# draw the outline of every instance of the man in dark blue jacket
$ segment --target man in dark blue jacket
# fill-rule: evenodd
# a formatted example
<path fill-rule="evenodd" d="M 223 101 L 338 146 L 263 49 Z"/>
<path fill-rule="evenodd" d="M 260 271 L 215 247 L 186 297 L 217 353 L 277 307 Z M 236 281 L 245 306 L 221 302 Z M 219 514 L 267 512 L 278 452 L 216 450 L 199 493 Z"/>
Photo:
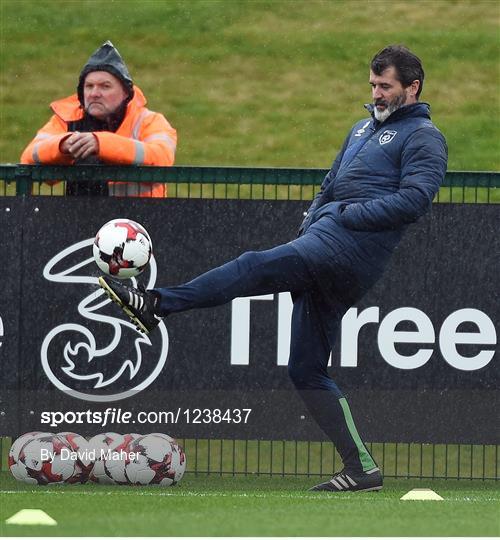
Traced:
<path fill-rule="evenodd" d="M 149 291 L 128 287 L 105 276 L 100 278 L 100 285 L 112 300 L 120 306 L 141 331 L 148 333 L 157 326 L 160 317 L 195 308 L 216 306 L 240 297 L 291 291 L 293 306 L 289 375 L 317 423 L 332 440 L 343 461 L 344 468 L 329 481 L 315 486 L 312 490 L 355 491 L 381 490 L 383 481 L 381 473 L 358 433 L 345 398 L 327 371 L 328 360 L 344 313 L 365 294 L 381 276 L 391 254 L 407 227 L 428 211 L 445 175 L 447 163 L 447 147 L 443 136 L 430 120 L 429 105 L 418 102 L 425 75 L 420 60 L 404 46 L 389 46 L 378 53 L 371 62 L 370 77 L 373 103 L 366 106 L 371 115 L 353 127 L 301 225 L 298 238 L 288 243 L 263 252 L 249 252 L 178 287 L 159 288 Z"/>

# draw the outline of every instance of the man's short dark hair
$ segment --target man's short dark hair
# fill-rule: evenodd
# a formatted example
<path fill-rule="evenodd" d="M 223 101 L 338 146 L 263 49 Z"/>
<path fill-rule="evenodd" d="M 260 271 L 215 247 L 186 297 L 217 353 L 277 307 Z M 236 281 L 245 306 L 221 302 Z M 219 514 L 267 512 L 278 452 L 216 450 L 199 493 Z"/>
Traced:
<path fill-rule="evenodd" d="M 395 66 L 397 80 L 399 80 L 404 88 L 410 86 L 413 81 L 418 80 L 420 83 L 416 98 L 418 99 L 423 87 L 424 77 L 424 71 L 422 65 L 421 60 L 407 48 L 401 45 L 390 45 L 377 53 L 373 58 L 371 62 L 371 70 L 376 75 L 381 75 L 388 67 Z"/>

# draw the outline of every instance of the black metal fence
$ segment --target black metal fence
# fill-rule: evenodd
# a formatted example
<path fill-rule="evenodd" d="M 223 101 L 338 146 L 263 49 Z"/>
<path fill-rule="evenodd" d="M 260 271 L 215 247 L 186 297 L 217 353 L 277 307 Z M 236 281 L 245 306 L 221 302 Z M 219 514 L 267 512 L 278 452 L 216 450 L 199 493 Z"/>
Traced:
<path fill-rule="evenodd" d="M 0 196 L 65 196 L 67 183 L 76 182 L 161 182 L 167 184 L 167 197 L 172 198 L 246 199 L 268 200 L 310 200 L 318 190 L 327 170 L 323 169 L 248 168 L 228 167 L 143 167 L 87 166 L 76 167 L 50 166 L 0 165 Z M 198 474 L 243 475 L 257 474 L 287 476 L 300 476 L 330 475 L 341 463 L 332 444 L 325 442 L 241 440 L 180 439 L 188 455 L 188 471 Z M 390 443 L 370 443 L 368 447 L 388 478 L 440 478 L 498 480 L 499 445 L 399 443 L 395 441 Z M 448 172 L 442 188 L 436 198 L 435 203 L 467 203 L 500 204 L 500 172 Z M 6 470 L 11 439 L 5 436 L 0 442 L 0 470 Z"/>
<path fill-rule="evenodd" d="M 341 468 L 342 463 L 332 443 L 326 442 L 270 440 L 182 439 L 178 440 L 184 448 L 187 456 L 187 472 L 202 475 L 238 476 L 259 475 L 289 477 L 331 476 L 332 472 Z M 428 479 L 493 480 L 499 480 L 499 445 L 432 444 L 414 443 L 368 443 L 368 448 L 383 471 L 385 478 Z M 0 441 L 0 471 L 8 471 L 8 454 L 12 441 L 11 437 L 2 437 Z"/>
<path fill-rule="evenodd" d="M 105 182 L 109 180 L 134 183 L 141 182 L 165 183 L 167 187 L 167 197 L 172 198 L 195 198 L 281 200 L 310 200 L 318 190 L 328 169 L 270 168 L 216 167 L 193 167 L 187 166 L 166 168 L 160 167 L 101 166 L 95 165 L 73 167 L 64 166 L 0 165 L 0 196 L 33 195 L 64 195 L 66 183 L 77 182 Z M 436 202 L 453 203 L 482 203 L 491 204 L 500 203 L 500 172 L 477 172 L 449 171 L 439 193 L 436 198 Z"/>

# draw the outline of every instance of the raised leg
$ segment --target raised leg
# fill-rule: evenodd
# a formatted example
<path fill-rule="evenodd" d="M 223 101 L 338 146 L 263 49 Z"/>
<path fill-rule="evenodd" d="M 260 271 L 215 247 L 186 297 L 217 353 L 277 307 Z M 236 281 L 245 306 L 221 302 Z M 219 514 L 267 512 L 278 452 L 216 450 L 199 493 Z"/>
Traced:
<path fill-rule="evenodd" d="M 221 266 L 211 270 L 180 286 L 152 289 L 160 298 L 156 308 L 157 315 L 163 316 L 196 308 L 214 307 L 228 302 L 238 297 L 261 295 L 286 291 L 301 291 L 311 289 L 314 285 L 313 280 L 303 260 L 294 247 L 289 244 L 284 244 L 268 250 L 259 252 L 247 252 L 235 259 Z"/>

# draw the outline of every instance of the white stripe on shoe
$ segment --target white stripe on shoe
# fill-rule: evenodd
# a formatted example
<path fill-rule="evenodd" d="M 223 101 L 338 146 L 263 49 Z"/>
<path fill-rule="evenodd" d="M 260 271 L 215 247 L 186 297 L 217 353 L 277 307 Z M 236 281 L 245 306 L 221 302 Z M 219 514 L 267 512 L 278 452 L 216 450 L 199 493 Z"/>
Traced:
<path fill-rule="evenodd" d="M 346 480 L 345 480 L 340 476 L 338 476 L 337 479 L 340 484 L 345 488 L 349 488 L 350 487 Z"/>
<path fill-rule="evenodd" d="M 341 491 L 345 489 L 344 487 L 337 482 L 335 478 L 332 478 L 330 481 L 337 489 Z"/>
<path fill-rule="evenodd" d="M 128 291 L 129 293 L 129 305 L 136 310 L 140 311 L 142 308 L 144 304 L 144 299 L 139 295 L 132 293 L 134 292 Z"/>
<path fill-rule="evenodd" d="M 345 474 L 344 476 L 353 487 L 357 485 L 357 484 L 349 475 Z"/>
<path fill-rule="evenodd" d="M 149 334 L 149 331 L 146 327 L 130 310 L 119 297 L 108 285 L 104 279 L 100 276 L 99 281 L 100 285 L 111 300 L 119 306 L 134 324 L 140 332 L 142 332 L 145 334 Z"/>

